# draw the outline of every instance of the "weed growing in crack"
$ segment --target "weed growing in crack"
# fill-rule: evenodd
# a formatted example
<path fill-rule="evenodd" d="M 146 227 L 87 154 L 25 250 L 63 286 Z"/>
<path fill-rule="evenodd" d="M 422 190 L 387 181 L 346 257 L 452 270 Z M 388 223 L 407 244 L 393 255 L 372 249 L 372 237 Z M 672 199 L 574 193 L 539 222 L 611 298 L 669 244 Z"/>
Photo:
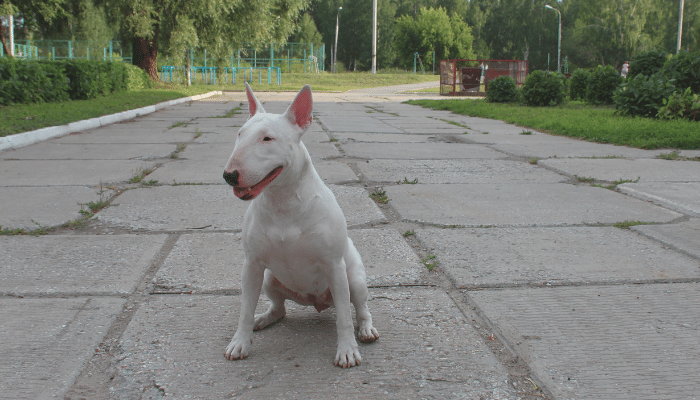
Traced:
<path fill-rule="evenodd" d="M 625 221 L 616 223 L 613 224 L 614 227 L 622 229 L 630 229 L 631 226 L 642 225 L 649 225 L 656 224 L 653 222 L 633 221 L 630 221 L 626 220 Z"/>
<path fill-rule="evenodd" d="M 195 134 L 194 138 L 196 139 L 200 137 L 200 136 L 204 133 L 200 131 L 199 128 L 195 128 Z"/>
<path fill-rule="evenodd" d="M 402 234 L 405 237 L 410 237 L 415 235 L 415 231 L 412 229 L 407 231 Z"/>
<path fill-rule="evenodd" d="M 154 180 L 152 179 L 146 182 L 142 182 L 140 183 L 144 186 L 154 186 L 158 184 L 158 180 Z"/>
<path fill-rule="evenodd" d="M 188 125 L 188 123 L 183 121 L 177 121 L 179 122 L 175 122 L 174 124 L 167 128 L 167 129 L 171 129 L 179 127 Z"/>
<path fill-rule="evenodd" d="M 578 180 L 578 181 L 586 183 L 591 183 L 595 181 L 595 178 L 591 177 L 580 177 L 576 175 L 573 176 Z"/>
<path fill-rule="evenodd" d="M 329 141 L 332 142 L 338 142 L 338 139 L 334 138 L 330 138 Z"/>
<path fill-rule="evenodd" d="M 429 271 L 431 271 L 436 267 L 437 267 L 439 263 L 436 259 L 436 255 L 431 254 L 429 253 L 426 257 L 421 260 L 421 263 L 425 265 Z"/>
<path fill-rule="evenodd" d="M 529 162 L 529 164 L 535 165 L 537 164 L 539 159 L 536 157 L 532 157 L 534 158 L 530 158 L 528 162 Z"/>
<path fill-rule="evenodd" d="M 369 197 L 373 199 L 375 202 L 383 204 L 389 203 L 387 202 L 391 200 L 386 196 L 386 191 L 379 187 L 376 187 L 374 192 L 369 195 Z"/>
<path fill-rule="evenodd" d="M 457 122 L 445 119 L 440 119 L 440 120 L 449 124 L 461 127 L 468 129 L 470 129 L 468 126 Z"/>
<path fill-rule="evenodd" d="M 139 168 L 136 172 L 134 176 L 130 178 L 129 183 L 138 183 L 142 181 L 145 177 L 153 171 L 152 169 Z"/>
<path fill-rule="evenodd" d="M 409 181 L 405 176 L 403 181 L 398 181 L 395 183 L 400 184 L 417 184 L 419 179 L 415 178 L 416 179 Z"/>
<path fill-rule="evenodd" d="M 531 131 L 523 131 L 519 134 L 524 135 L 531 135 L 534 133 Z"/>
<path fill-rule="evenodd" d="M 635 183 L 639 182 L 640 178 L 639 176 L 636 180 L 622 179 L 616 180 L 618 181 L 614 181 L 609 185 L 595 184 L 591 183 L 591 186 L 604 188 L 607 189 L 612 190 L 616 189 L 618 185 L 625 183 Z"/>
<path fill-rule="evenodd" d="M 178 143 L 175 150 L 171 153 L 169 157 L 172 159 L 176 159 L 179 157 L 179 153 L 183 151 L 186 148 L 187 144 L 185 143 Z"/>
<path fill-rule="evenodd" d="M 660 159 L 668 160 L 685 161 L 700 161 L 700 156 L 698 157 L 686 157 L 682 156 L 678 153 L 679 152 L 675 150 L 669 153 L 663 153 L 656 156 L 655 158 Z"/>

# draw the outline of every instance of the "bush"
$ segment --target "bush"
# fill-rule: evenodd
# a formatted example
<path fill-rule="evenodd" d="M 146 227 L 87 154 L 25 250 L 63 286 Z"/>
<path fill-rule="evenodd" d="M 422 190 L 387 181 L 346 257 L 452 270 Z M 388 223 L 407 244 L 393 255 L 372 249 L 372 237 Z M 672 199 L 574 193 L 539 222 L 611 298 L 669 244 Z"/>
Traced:
<path fill-rule="evenodd" d="M 690 87 L 683 92 L 675 92 L 668 98 L 663 100 L 663 105 L 659 110 L 657 116 L 661 119 L 688 119 L 692 121 L 700 121 L 700 100 L 697 94 L 693 94 Z"/>
<path fill-rule="evenodd" d="M 588 81 L 590 77 L 590 73 L 586 70 L 582 69 L 576 69 L 572 74 L 570 80 L 569 96 L 571 100 L 584 100 L 586 96 Z"/>
<path fill-rule="evenodd" d="M 0 105 L 6 105 L 20 103 L 53 102 L 71 99 L 87 99 L 116 92 L 127 90 L 130 84 L 139 88 L 152 87 L 150 80 L 144 81 L 142 75 L 146 73 L 136 67 L 120 62 L 91 61 L 78 59 L 61 61 L 36 61 L 1 57 L 0 62 Z M 132 70 L 133 67 L 141 73 Z M 138 83 L 134 84 L 131 78 Z"/>
<path fill-rule="evenodd" d="M 682 51 L 668 60 L 664 65 L 663 70 L 665 75 L 670 79 L 675 80 L 674 84 L 679 89 L 684 90 L 690 86 L 693 93 L 700 93 L 700 53 L 690 53 Z"/>
<path fill-rule="evenodd" d="M 123 64 L 126 69 L 127 78 L 126 79 L 126 90 L 129 91 L 141 90 L 151 88 L 155 86 L 153 82 L 146 71 L 136 66 L 129 64 Z"/>
<path fill-rule="evenodd" d="M 602 104 L 611 104 L 613 95 L 613 94 L 623 80 L 619 74 L 612 66 L 608 65 L 609 66 L 598 66 L 589 78 L 586 93 L 586 101 L 591 104 L 597 105 Z"/>
<path fill-rule="evenodd" d="M 614 93 L 613 98 L 615 106 L 619 113 L 623 115 L 638 116 L 655 117 L 658 113 L 663 104 L 663 101 L 672 94 L 675 88 L 669 79 L 661 73 L 657 73 L 651 76 L 646 76 L 639 74 L 633 78 L 629 79 L 627 83 L 622 84 Z"/>
<path fill-rule="evenodd" d="M 490 102 L 501 103 L 515 102 L 518 101 L 520 96 L 518 90 L 517 85 L 512 77 L 508 76 L 499 76 L 488 83 L 488 87 L 486 95 L 486 100 Z"/>
<path fill-rule="evenodd" d="M 653 75 L 661 70 L 668 58 L 667 53 L 655 50 L 652 50 L 640 53 L 630 62 L 629 66 L 628 77 L 633 78 L 640 74 L 647 76 Z"/>
<path fill-rule="evenodd" d="M 522 89 L 522 96 L 526 105 L 531 106 L 554 106 L 560 104 L 564 99 L 566 92 L 566 86 L 564 82 L 564 75 L 556 72 L 548 72 L 537 70 L 531 73 L 526 79 Z"/>

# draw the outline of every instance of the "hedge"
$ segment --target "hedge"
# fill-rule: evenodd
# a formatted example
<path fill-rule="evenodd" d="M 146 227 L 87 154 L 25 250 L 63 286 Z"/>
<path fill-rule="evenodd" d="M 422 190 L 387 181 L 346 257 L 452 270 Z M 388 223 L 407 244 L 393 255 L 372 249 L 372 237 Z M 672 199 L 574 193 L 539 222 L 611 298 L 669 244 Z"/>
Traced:
<path fill-rule="evenodd" d="M 152 83 L 145 72 L 137 67 L 121 62 L 78 60 L 43 61 L 15 59 L 8 57 L 0 57 L 0 105 L 7 105 L 21 103 L 56 102 L 68 100 L 88 99 L 128 90 L 137 90 L 152 86 Z"/>

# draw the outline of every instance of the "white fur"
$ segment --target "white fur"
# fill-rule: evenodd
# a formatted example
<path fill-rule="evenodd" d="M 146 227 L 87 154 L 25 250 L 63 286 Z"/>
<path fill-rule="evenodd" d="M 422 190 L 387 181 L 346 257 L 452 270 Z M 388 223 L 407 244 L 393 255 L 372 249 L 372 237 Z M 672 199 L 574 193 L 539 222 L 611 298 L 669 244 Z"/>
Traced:
<path fill-rule="evenodd" d="M 242 276 L 242 307 L 237 330 L 225 352 L 228 360 L 247 358 L 254 330 L 262 329 L 285 315 L 284 300 L 289 299 L 304 305 L 315 305 L 319 311 L 332 304 L 336 308 L 338 341 L 335 365 L 345 368 L 361 364 L 361 358 L 355 338 L 350 303 L 354 305 L 359 326 L 358 337 L 362 342 L 372 342 L 379 337 L 366 304 L 368 295 L 365 272 L 359 253 L 348 236 L 345 218 L 334 196 L 318 175 L 301 138 L 311 122 L 312 101 L 310 87 L 305 85 L 283 116 L 266 113 L 246 82 L 251 117 L 240 130 L 233 153 L 225 167 L 224 175 L 238 197 L 254 196 L 245 215 L 243 229 L 243 243 L 245 254 Z M 262 288 L 272 304 L 266 313 L 253 315 Z M 253 188 L 279 166 L 282 172 L 261 190 Z"/>

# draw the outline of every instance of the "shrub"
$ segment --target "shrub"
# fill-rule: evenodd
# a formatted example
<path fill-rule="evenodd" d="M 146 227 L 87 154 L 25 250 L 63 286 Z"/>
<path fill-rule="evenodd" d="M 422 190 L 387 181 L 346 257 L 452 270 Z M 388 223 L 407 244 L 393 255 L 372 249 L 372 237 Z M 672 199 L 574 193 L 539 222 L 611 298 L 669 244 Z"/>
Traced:
<path fill-rule="evenodd" d="M 612 66 L 608 65 L 609 66 L 598 66 L 589 78 L 586 93 L 586 101 L 591 104 L 597 105 L 602 104 L 611 104 L 612 100 L 613 94 L 623 80 L 617 71 Z"/>
<path fill-rule="evenodd" d="M 526 105 L 531 106 L 554 106 L 560 104 L 564 99 L 566 91 L 566 86 L 564 82 L 564 75 L 554 72 L 548 72 L 537 70 L 531 73 L 526 79 L 522 89 L 522 96 Z"/>
<path fill-rule="evenodd" d="M 682 51 L 668 60 L 664 65 L 663 70 L 668 78 L 675 80 L 674 84 L 679 89 L 684 90 L 690 86 L 693 93 L 700 93 L 700 53 L 690 53 Z"/>
<path fill-rule="evenodd" d="M 569 96 L 571 100 L 583 100 L 585 99 L 588 82 L 590 74 L 587 70 L 581 69 L 576 69 L 572 74 L 570 80 Z"/>
<path fill-rule="evenodd" d="M 663 105 L 658 111 L 657 116 L 662 119 L 688 119 L 692 121 L 700 121 L 700 100 L 697 94 L 693 94 L 690 87 L 683 92 L 675 92 L 668 98 L 663 100 Z"/>
<path fill-rule="evenodd" d="M 130 91 L 141 90 L 154 87 L 154 83 L 153 82 L 146 71 L 134 65 L 125 63 L 124 65 L 126 69 L 127 78 L 126 81 L 126 90 Z"/>
<path fill-rule="evenodd" d="M 668 57 L 667 53 L 655 50 L 652 50 L 640 53 L 630 62 L 629 66 L 628 77 L 633 78 L 640 74 L 647 76 L 650 76 L 660 71 L 663 67 Z"/>
<path fill-rule="evenodd" d="M 669 79 L 660 72 L 651 76 L 646 76 L 639 74 L 633 78 L 629 79 L 627 83 L 623 83 L 614 93 L 613 98 L 615 106 L 619 113 L 623 115 L 638 116 L 655 117 L 658 113 L 663 104 L 663 101 L 672 94 L 675 88 Z"/>
<path fill-rule="evenodd" d="M 508 76 L 499 76 L 488 83 L 488 87 L 486 95 L 486 98 L 488 102 L 503 103 L 514 102 L 519 100 L 519 94 L 517 85 L 512 77 Z"/>

